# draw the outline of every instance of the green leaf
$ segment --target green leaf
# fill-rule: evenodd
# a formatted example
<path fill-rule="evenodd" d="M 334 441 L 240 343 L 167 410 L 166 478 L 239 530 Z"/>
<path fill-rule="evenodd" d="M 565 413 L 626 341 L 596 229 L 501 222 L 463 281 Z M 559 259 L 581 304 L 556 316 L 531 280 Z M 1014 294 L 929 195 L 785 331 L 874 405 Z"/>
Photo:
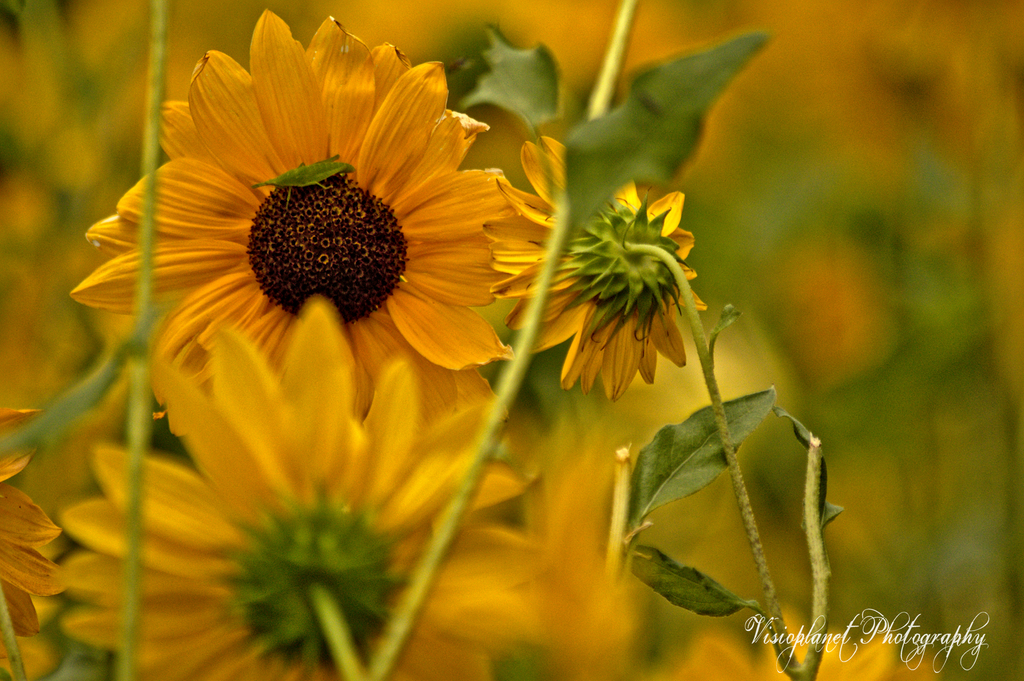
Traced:
<path fill-rule="evenodd" d="M 56 441 L 70 424 L 98 403 L 104 396 L 119 374 L 125 359 L 126 351 L 122 348 L 84 379 L 68 390 L 22 427 L 0 440 L 0 455 L 41 447 Z"/>
<path fill-rule="evenodd" d="M 728 303 L 723 309 L 718 322 L 709 335 L 709 352 L 713 357 L 716 340 L 719 334 L 737 320 L 742 313 L 732 305 Z"/>
<path fill-rule="evenodd" d="M 838 516 L 844 509 L 844 507 L 832 504 L 826 501 L 824 504 L 824 508 L 822 512 L 821 521 L 821 525 L 822 529 Z"/>
<path fill-rule="evenodd" d="M 558 68 L 553 56 L 546 46 L 539 45 L 531 49 L 519 49 L 512 46 L 495 26 L 491 26 L 488 31 L 492 46 L 482 55 L 492 70 L 479 79 L 475 88 L 460 102 L 463 109 L 480 104 L 492 104 L 516 114 L 534 131 L 542 124 L 557 118 L 559 106 L 558 97 Z"/>
<path fill-rule="evenodd" d="M 768 34 L 756 32 L 743 35 L 706 51 L 684 57 L 650 69 L 636 78 L 624 103 L 606 115 L 583 124 L 571 132 L 566 141 L 567 191 L 572 219 L 577 223 L 586 219 L 620 187 L 630 181 L 666 182 L 672 178 L 679 167 L 693 152 L 701 132 L 705 113 L 731 79 L 765 43 Z"/>
<path fill-rule="evenodd" d="M 781 407 L 776 406 L 772 408 L 776 416 L 789 419 L 793 425 L 794 434 L 800 443 L 806 448 L 810 448 L 810 433 L 808 429 L 794 417 Z"/>
<path fill-rule="evenodd" d="M 640 546 L 635 549 L 632 561 L 632 571 L 642 581 L 673 604 L 701 615 L 712 616 L 726 616 L 746 607 L 758 612 L 763 612 L 758 602 L 741 598 L 707 575 L 693 568 L 678 563 L 653 547 Z"/>
<path fill-rule="evenodd" d="M 269 185 L 280 187 L 303 187 L 318 184 L 328 178 L 340 173 L 348 173 L 354 171 L 354 166 L 336 160 L 340 157 L 336 155 L 328 159 L 309 165 L 302 164 L 297 168 L 288 171 L 272 179 L 252 185 L 252 189 Z"/>
<path fill-rule="evenodd" d="M 640 450 L 632 476 L 629 523 L 630 530 L 636 529 L 651 511 L 663 505 L 693 494 L 712 482 L 727 466 L 724 453 L 711 406 L 698 410 L 682 423 L 661 428 L 650 443 Z M 730 434 L 737 447 L 766 417 L 775 401 L 776 394 L 773 387 L 765 391 L 744 396 L 724 404 Z"/>

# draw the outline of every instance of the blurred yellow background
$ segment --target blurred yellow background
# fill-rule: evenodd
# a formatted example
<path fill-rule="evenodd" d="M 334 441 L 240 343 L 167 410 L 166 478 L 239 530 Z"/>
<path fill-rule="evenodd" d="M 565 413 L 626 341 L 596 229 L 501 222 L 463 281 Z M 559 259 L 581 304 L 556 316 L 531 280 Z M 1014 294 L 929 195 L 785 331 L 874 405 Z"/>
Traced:
<path fill-rule="evenodd" d="M 847 509 L 825 534 L 833 568 L 833 621 L 839 628 L 867 607 L 889 615 L 921 614 L 922 632 L 954 632 L 983 611 L 990 616 L 986 648 L 970 672 L 951 657 L 942 678 L 1021 678 L 1024 613 L 1024 217 L 1024 2 L 1005 0 L 641 0 L 627 60 L 627 76 L 638 68 L 748 29 L 767 29 L 773 37 L 712 110 L 704 141 L 670 189 L 687 193 L 682 227 L 694 233 L 695 290 L 709 304 L 708 327 L 727 302 L 744 313 L 719 343 L 719 375 L 727 398 L 777 385 L 780 403 L 822 438 L 829 467 L 829 499 Z M 144 3 L 115 0 L 28 0 L 22 15 L 0 14 L 0 405 L 14 408 L 39 407 L 87 369 L 127 327 L 125 320 L 75 304 L 67 293 L 104 259 L 82 238 L 86 227 L 112 213 L 117 200 L 137 180 L 148 28 Z M 271 2 L 183 0 L 173 3 L 167 97 L 185 99 L 192 67 L 208 48 L 224 51 L 246 66 L 252 27 L 266 6 L 281 16 L 304 45 L 328 14 L 370 45 L 393 42 L 416 63 L 435 60 L 451 64 L 449 106 L 456 108 L 482 70 L 486 23 L 496 23 L 514 45 L 548 44 L 562 67 L 565 120 L 543 130 L 559 138 L 579 119 L 609 33 L 614 3 L 588 0 L 436 0 Z M 514 441 L 540 440 L 563 420 L 602 419 L 609 455 L 621 444 L 643 445 L 659 426 L 680 421 L 707 402 L 693 352 L 691 366 L 678 370 L 663 361 L 653 387 L 638 382 L 613 406 L 600 395 L 559 394 L 555 377 L 561 357 L 539 356 L 519 413 L 534 433 L 511 433 Z M 783 421 L 771 418 L 740 452 L 783 602 L 804 614 L 809 603 L 809 573 L 800 525 L 801 451 Z M 726 480 L 659 513 L 646 541 L 710 574 L 746 598 L 760 595 Z M 41 452 L 20 481 L 51 514 L 81 495 L 88 482 L 85 454 L 92 439 L 119 435 L 120 403 L 116 396 L 52 451 Z M 466 167 L 499 167 L 520 188 L 528 189 L 518 161 L 526 132 L 512 116 L 482 106 L 469 112 L 493 127 L 473 148 Z M 650 616 L 670 633 L 651 637 L 650 655 L 670 660 L 677 645 L 709 625 L 742 639 L 742 615 L 710 622 L 654 604 Z"/>

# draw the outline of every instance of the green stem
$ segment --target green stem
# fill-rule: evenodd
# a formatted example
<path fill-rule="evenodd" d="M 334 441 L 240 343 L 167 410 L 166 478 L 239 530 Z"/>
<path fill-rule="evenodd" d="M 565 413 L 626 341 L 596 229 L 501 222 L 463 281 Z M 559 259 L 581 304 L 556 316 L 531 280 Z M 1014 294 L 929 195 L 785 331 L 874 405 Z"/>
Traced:
<path fill-rule="evenodd" d="M 814 627 L 820 619 L 823 624 L 822 634 L 827 630 L 830 570 L 829 562 L 825 551 L 819 507 L 821 468 L 822 457 L 819 439 L 811 434 L 808 454 L 804 501 L 804 522 L 812 573 L 812 605 L 811 622 Z M 804 681 L 814 681 L 821 661 L 821 649 L 811 645 L 800 667 L 798 678 Z"/>
<path fill-rule="evenodd" d="M 624 547 L 624 540 L 630 497 L 630 477 L 631 473 L 629 447 L 621 447 L 616 453 L 613 498 L 608 544 L 606 548 L 606 566 L 608 575 L 613 578 L 617 578 L 621 570 Z"/>
<path fill-rule="evenodd" d="M 367 675 L 356 649 L 343 613 L 328 590 L 318 583 L 310 586 L 310 597 L 333 658 L 344 679 L 348 681 L 366 681 Z"/>
<path fill-rule="evenodd" d="M 2 632 L 4 645 L 6 649 L 14 681 L 26 681 L 27 679 L 21 654 L 7 602 L 6 596 L 3 592 L 2 584 L 0 584 L 0 628 Z"/>
<path fill-rule="evenodd" d="M 389 621 L 381 645 L 370 664 L 371 681 L 382 681 L 390 675 L 409 636 L 443 560 L 456 536 L 487 465 L 495 455 L 499 443 L 501 427 L 525 377 L 539 333 L 551 283 L 558 268 L 569 231 L 568 212 L 563 194 L 558 201 L 555 226 L 548 240 L 544 264 L 535 288 L 536 292 L 527 309 L 525 324 L 514 342 L 515 357 L 501 374 L 496 397 L 477 442 L 476 454 L 459 487 L 446 508 L 436 532 L 417 565 L 395 613 Z"/>
<path fill-rule="evenodd" d="M 695 299 L 685 273 L 674 255 L 659 247 L 645 244 L 632 244 L 630 250 L 656 257 L 669 268 L 683 297 L 685 315 L 691 329 L 711 401 L 716 424 L 723 447 L 740 513 L 760 580 L 765 601 L 770 615 L 781 624 L 784 634 L 785 627 L 774 584 L 770 575 L 749 497 L 739 465 L 735 446 L 729 432 L 724 408 L 705 331 L 696 309 Z"/>
<path fill-rule="evenodd" d="M 167 46 L 168 0 L 150 0 L 151 22 L 149 78 L 147 89 L 146 123 L 143 141 L 142 173 L 146 178 L 143 212 L 139 230 L 140 265 L 136 291 L 135 311 L 136 327 L 133 340 L 129 345 L 129 388 L 126 435 L 128 453 L 126 503 L 126 545 L 120 655 L 117 663 L 116 678 L 120 681 L 131 681 L 136 678 L 136 663 L 140 624 L 141 597 L 143 514 L 143 458 L 151 440 L 152 428 L 152 402 L 150 382 L 151 326 L 153 314 L 153 248 L 155 236 L 156 175 L 160 154 L 159 137 L 161 110 L 164 88 Z"/>
<path fill-rule="evenodd" d="M 588 108 L 588 118 L 592 120 L 605 114 L 608 110 L 615 91 L 616 83 L 621 71 L 638 0 L 622 0 L 617 12 L 611 38 L 605 54 L 598 80 L 592 93 Z"/>

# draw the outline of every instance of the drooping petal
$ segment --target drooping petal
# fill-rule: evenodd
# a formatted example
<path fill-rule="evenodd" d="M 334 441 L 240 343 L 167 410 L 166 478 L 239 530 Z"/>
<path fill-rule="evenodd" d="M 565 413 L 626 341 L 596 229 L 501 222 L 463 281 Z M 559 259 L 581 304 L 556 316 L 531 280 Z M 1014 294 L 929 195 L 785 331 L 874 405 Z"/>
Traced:
<path fill-rule="evenodd" d="M 209 51 L 198 63 L 193 73 L 189 96 L 189 107 L 200 139 L 225 171 L 238 178 L 247 186 L 276 177 L 291 168 L 280 158 L 271 142 L 259 110 L 250 75 L 230 57 L 217 51 Z"/>
<path fill-rule="evenodd" d="M 0 525 L 0 540 L 31 547 L 39 547 L 57 537 L 61 531 L 48 517 L 44 511 L 32 501 L 30 497 L 19 489 L 5 483 L 0 483 L 0 517 L 3 521 Z"/>
<path fill-rule="evenodd" d="M 635 377 L 640 365 L 642 349 L 642 343 L 637 340 L 637 317 L 635 312 L 631 317 L 626 319 L 624 324 L 616 330 L 608 341 L 603 354 L 601 372 L 606 396 L 613 401 L 617 400 L 625 391 Z"/>
<path fill-rule="evenodd" d="M 648 206 L 648 216 L 652 219 L 663 213 L 667 213 L 662 230 L 662 236 L 669 236 L 677 229 L 681 220 L 684 201 L 684 195 L 679 192 L 673 192 L 666 195 Z M 686 257 L 685 254 L 680 257 Z"/>
<path fill-rule="evenodd" d="M 31 596 L 25 591 L 4 580 L 0 580 L 12 622 L 17 636 L 33 636 L 39 633 L 40 629 L 39 620 Z"/>
<path fill-rule="evenodd" d="M 328 158 L 328 142 L 322 100 L 319 85 L 301 45 L 294 40 L 287 24 L 271 11 L 265 10 L 258 21 L 253 35 L 250 52 L 250 65 L 255 99 L 270 139 L 286 169 L 296 168 L 301 164 L 312 164 Z"/>
<path fill-rule="evenodd" d="M 373 61 L 367 48 L 360 40 L 346 32 L 336 20 L 329 18 L 323 22 L 305 52 L 320 85 L 329 141 L 329 155 L 337 154 L 341 162 L 354 163 L 373 114 L 376 93 Z"/>
<path fill-rule="evenodd" d="M 521 152 L 521 160 L 524 172 L 537 194 L 550 205 L 554 205 L 555 201 L 552 187 L 565 188 L 564 146 L 555 140 L 546 137 L 541 139 L 545 149 L 543 150 L 531 142 L 524 143 Z"/>
<path fill-rule="evenodd" d="M 428 145 L 431 131 L 445 109 L 447 90 L 443 66 L 438 63 L 425 63 L 407 71 L 398 79 L 374 116 L 367 131 L 356 166 L 356 176 L 360 187 L 390 205 L 392 198 L 404 188 L 411 173 L 419 163 Z"/>
<path fill-rule="evenodd" d="M 63 590 L 56 577 L 57 566 L 34 549 L 27 546 L 13 544 L 5 541 L 0 543 L 0 578 L 21 590 L 38 595 L 55 595 Z"/>
<path fill-rule="evenodd" d="M 649 336 L 641 342 L 641 354 L 639 368 L 642 377 L 646 383 L 652 384 L 654 380 L 658 353 L 652 339 Z"/>
<path fill-rule="evenodd" d="M 511 348 L 502 344 L 492 328 L 475 312 L 467 308 L 449 305 L 433 300 L 409 286 L 403 285 L 395 290 L 387 301 L 387 308 L 396 326 L 408 342 L 421 354 L 432 362 L 446 368 L 459 370 L 483 365 L 495 360 L 511 358 Z"/>
<path fill-rule="evenodd" d="M 539 224 L 554 227 L 554 209 L 548 202 L 539 197 L 517 189 L 502 177 L 497 180 L 499 189 L 511 205 L 524 217 Z"/>
<path fill-rule="evenodd" d="M 675 320 L 676 314 L 674 310 L 670 309 L 666 312 L 654 315 L 650 333 L 650 338 L 659 352 L 678 366 L 684 366 L 686 362 L 686 354 L 683 339 Z"/>

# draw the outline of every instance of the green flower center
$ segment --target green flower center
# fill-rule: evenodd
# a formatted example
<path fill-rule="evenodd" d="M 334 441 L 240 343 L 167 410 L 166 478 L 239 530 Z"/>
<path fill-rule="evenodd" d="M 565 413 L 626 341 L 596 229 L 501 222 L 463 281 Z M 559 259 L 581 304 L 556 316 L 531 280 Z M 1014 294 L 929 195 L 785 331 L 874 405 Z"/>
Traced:
<path fill-rule="evenodd" d="M 654 316 L 666 301 L 678 301 L 679 291 L 672 274 L 662 262 L 652 255 L 635 251 L 631 246 L 642 245 L 658 247 L 674 255 L 679 247 L 675 241 L 661 234 L 667 212 L 648 220 L 646 197 L 638 210 L 616 201 L 614 206 L 608 206 L 592 219 L 569 244 L 566 261 L 561 268 L 564 277 L 575 279 L 572 289 L 580 291 L 574 305 L 593 300 L 597 307 L 589 333 L 594 333 L 616 320 L 619 326 L 636 310 L 639 317 L 639 329 L 646 333 Z"/>
<path fill-rule="evenodd" d="M 362 190 L 344 174 L 337 174 L 317 184 L 301 187 L 278 187 L 263 201 L 253 220 L 248 247 L 249 262 L 264 293 L 284 309 L 296 315 L 309 296 L 320 294 L 332 300 L 347 323 L 369 315 L 384 303 L 400 280 L 406 264 L 406 241 L 392 211 L 384 202 Z"/>
<path fill-rule="evenodd" d="M 369 641 L 385 623 L 389 596 L 400 580 L 388 571 L 390 560 L 390 543 L 372 530 L 365 517 L 321 501 L 311 508 L 297 509 L 288 517 L 268 516 L 261 527 L 251 528 L 249 548 L 235 557 L 240 572 L 231 580 L 234 592 L 233 605 L 247 624 L 256 640 L 267 653 L 280 655 L 290 660 L 301 660 L 311 666 L 329 662 L 330 655 L 313 602 L 312 589 L 317 585 L 329 594 L 341 610 L 357 648 L 366 654 Z"/>

